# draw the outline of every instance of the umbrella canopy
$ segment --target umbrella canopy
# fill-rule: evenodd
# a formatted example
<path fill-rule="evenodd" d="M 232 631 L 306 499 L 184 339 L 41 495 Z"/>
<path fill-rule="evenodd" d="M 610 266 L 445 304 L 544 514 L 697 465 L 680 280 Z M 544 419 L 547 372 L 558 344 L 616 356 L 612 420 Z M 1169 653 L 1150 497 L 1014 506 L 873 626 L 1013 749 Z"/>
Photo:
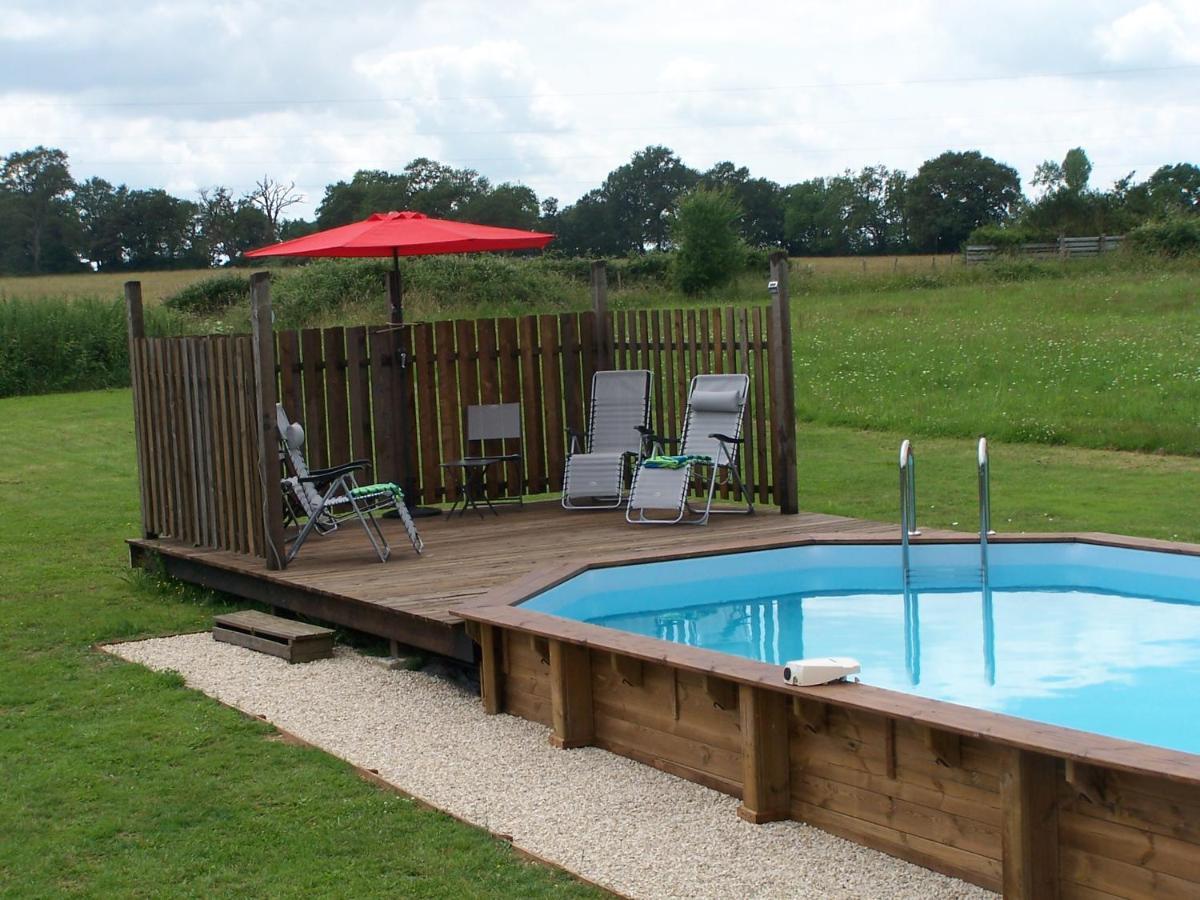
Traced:
<path fill-rule="evenodd" d="M 365 220 L 250 251 L 245 254 L 249 258 L 276 256 L 343 257 L 407 256 L 542 248 L 554 238 L 552 234 L 489 226 L 432 218 L 414 211 L 373 213 Z"/>

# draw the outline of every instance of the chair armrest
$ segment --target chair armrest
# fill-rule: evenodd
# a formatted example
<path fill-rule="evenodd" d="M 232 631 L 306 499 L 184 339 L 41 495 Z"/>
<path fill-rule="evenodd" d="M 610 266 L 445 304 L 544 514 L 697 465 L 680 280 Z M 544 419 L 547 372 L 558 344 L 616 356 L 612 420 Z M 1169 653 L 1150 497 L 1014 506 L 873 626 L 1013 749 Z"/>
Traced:
<path fill-rule="evenodd" d="M 720 443 L 733 444 L 743 444 L 745 439 L 741 437 L 736 438 L 718 433 L 714 433 L 707 436 L 722 442 Z"/>
<path fill-rule="evenodd" d="M 340 476 L 370 468 L 370 463 L 365 460 L 357 460 L 335 467 L 312 471 L 306 476 L 301 477 L 297 480 L 302 483 L 315 483 L 329 481 Z"/>

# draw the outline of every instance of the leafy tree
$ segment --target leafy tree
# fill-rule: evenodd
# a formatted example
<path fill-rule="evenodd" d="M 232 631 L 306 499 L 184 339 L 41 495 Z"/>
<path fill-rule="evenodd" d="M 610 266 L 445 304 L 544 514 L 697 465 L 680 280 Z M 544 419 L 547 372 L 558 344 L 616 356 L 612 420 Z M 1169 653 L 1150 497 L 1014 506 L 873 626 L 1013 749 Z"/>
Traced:
<path fill-rule="evenodd" d="M 612 171 L 606 178 L 600 190 L 603 200 L 611 206 L 611 219 L 617 252 L 645 252 L 650 249 L 668 249 L 670 245 L 670 225 L 671 213 L 678 201 L 699 179 L 698 173 L 683 164 L 674 152 L 663 146 L 649 146 L 634 154 L 630 162 Z"/>
<path fill-rule="evenodd" d="M 526 186 L 503 183 L 485 193 L 481 192 L 467 200 L 462 215 L 465 220 L 479 224 L 532 230 L 538 226 L 541 211 L 536 194 Z"/>
<path fill-rule="evenodd" d="M 949 151 L 922 164 L 907 186 L 905 206 L 911 243 L 918 249 L 927 251 L 956 250 L 973 230 L 983 224 L 998 224 L 1010 220 L 1020 207 L 1022 196 L 1019 177 L 1016 170 L 976 151 L 960 152 Z"/>
<path fill-rule="evenodd" d="M 1194 215 L 1200 213 L 1200 167 L 1187 163 L 1160 166 L 1145 182 L 1130 189 L 1127 203 L 1144 219 L 1163 219 L 1175 215 Z"/>
<path fill-rule="evenodd" d="M 701 176 L 701 183 L 708 188 L 728 188 L 742 210 L 741 227 L 742 238 L 750 245 L 756 247 L 778 247 L 784 243 L 784 215 L 783 190 L 779 184 L 764 178 L 751 178 L 747 167 L 737 167 L 730 161 L 718 162 Z"/>
<path fill-rule="evenodd" d="M 197 204 L 174 197 L 159 189 L 130 191 L 127 198 L 123 240 L 127 264 L 136 269 L 200 267 L 208 264 L 208 258 L 197 230 L 199 208 Z"/>
<path fill-rule="evenodd" d="M 557 215 L 555 249 L 568 256 L 601 256 L 622 255 L 630 250 L 619 233 L 613 214 L 613 208 L 600 188 L 592 190 Z"/>
<path fill-rule="evenodd" d="M 358 170 L 350 182 L 341 181 L 326 187 L 324 197 L 317 210 L 317 225 L 320 230 L 352 223 L 378 211 L 401 210 L 411 207 L 411 191 L 408 179 L 401 175 L 394 175 L 382 170 Z"/>
<path fill-rule="evenodd" d="M 784 233 L 787 245 L 792 252 L 802 255 L 843 255 L 877 253 L 896 249 L 904 244 L 906 232 L 903 212 L 907 183 L 904 172 L 892 172 L 882 165 L 864 167 L 857 175 L 849 170 L 831 178 L 812 179 L 790 187 L 784 193 Z"/>
<path fill-rule="evenodd" d="M 201 240 L 197 242 L 197 250 L 203 250 L 207 258 L 207 264 L 215 266 L 237 255 L 237 228 L 236 221 L 237 207 L 228 189 L 222 186 L 199 190 L 198 218 Z"/>
<path fill-rule="evenodd" d="M 7 221 L 5 231 L 15 236 L 26 249 L 29 271 L 35 274 L 42 272 L 44 257 L 53 255 L 57 264 L 51 268 L 70 269 L 74 257 L 68 245 L 77 223 L 69 198 L 75 186 L 69 171 L 67 157 L 63 151 L 39 146 L 30 150 L 14 152 L 7 157 L 0 172 L 0 192 L 8 196 L 2 208 Z"/>
<path fill-rule="evenodd" d="M 738 223 L 742 211 L 729 188 L 713 189 L 698 187 L 687 194 L 680 202 L 671 226 L 672 239 L 678 248 L 673 261 L 672 276 L 678 288 L 688 294 L 696 294 L 728 283 L 744 265 L 746 256 L 745 247 L 739 236 Z"/>
<path fill-rule="evenodd" d="M 74 192 L 73 201 L 80 225 L 78 249 L 83 259 L 99 270 L 119 269 L 124 263 L 122 236 L 123 222 L 128 191 L 124 184 L 117 188 L 103 178 L 93 177 L 77 185 Z"/>

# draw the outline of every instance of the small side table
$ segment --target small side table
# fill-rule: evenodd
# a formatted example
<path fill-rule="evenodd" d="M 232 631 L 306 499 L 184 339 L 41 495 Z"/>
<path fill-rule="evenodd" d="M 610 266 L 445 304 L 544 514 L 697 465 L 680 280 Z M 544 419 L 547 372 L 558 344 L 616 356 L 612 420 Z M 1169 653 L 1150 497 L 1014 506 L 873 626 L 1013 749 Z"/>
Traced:
<path fill-rule="evenodd" d="M 520 461 L 521 454 L 504 454 L 487 456 L 467 457 L 442 463 L 441 468 L 458 471 L 456 499 L 446 515 L 451 516 L 457 508 L 461 517 L 469 506 L 483 519 L 483 512 L 479 505 L 481 500 L 495 515 L 499 515 L 487 492 L 487 472 L 492 466 Z M 519 496 L 516 500 L 519 506 L 523 504 Z"/>

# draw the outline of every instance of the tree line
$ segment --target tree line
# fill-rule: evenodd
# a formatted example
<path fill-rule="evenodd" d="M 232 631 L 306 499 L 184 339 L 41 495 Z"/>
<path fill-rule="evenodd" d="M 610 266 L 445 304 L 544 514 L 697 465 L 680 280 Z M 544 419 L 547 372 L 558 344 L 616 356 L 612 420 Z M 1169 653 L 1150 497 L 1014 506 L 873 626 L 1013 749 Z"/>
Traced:
<path fill-rule="evenodd" d="M 925 162 L 912 174 L 878 165 L 786 185 L 751 174 L 747 168 L 725 160 L 704 171 L 689 167 L 669 147 L 648 146 L 608 174 L 600 185 L 565 207 L 523 185 L 493 182 L 476 171 L 418 157 L 398 171 L 364 170 L 326 187 L 314 220 L 286 217 L 286 210 L 303 200 L 294 187 L 265 176 L 241 197 L 220 184 L 197 192 L 195 199 L 178 198 L 161 189 L 131 189 L 95 176 L 76 182 L 64 151 L 41 146 L 8 154 L 0 172 L 0 272 L 18 274 L 103 270 L 207 267 L 235 262 L 246 249 L 358 220 L 376 211 L 411 208 L 432 216 L 556 233 L 554 252 L 570 256 L 623 256 L 673 248 L 673 225 L 683 199 L 696 191 L 717 192 L 730 200 L 741 240 L 750 247 L 782 247 L 794 255 L 828 256 L 957 251 L 977 229 L 1000 228 L 1032 240 L 1067 234 L 1118 234 L 1146 221 L 1200 212 L 1200 168 L 1190 162 L 1163 166 L 1139 183 L 1132 172 L 1106 189 L 1091 186 L 1092 165 L 1082 147 L 1038 166 L 1033 179 L 1036 197 L 1025 196 L 1017 170 L 977 151 L 947 152 Z"/>

